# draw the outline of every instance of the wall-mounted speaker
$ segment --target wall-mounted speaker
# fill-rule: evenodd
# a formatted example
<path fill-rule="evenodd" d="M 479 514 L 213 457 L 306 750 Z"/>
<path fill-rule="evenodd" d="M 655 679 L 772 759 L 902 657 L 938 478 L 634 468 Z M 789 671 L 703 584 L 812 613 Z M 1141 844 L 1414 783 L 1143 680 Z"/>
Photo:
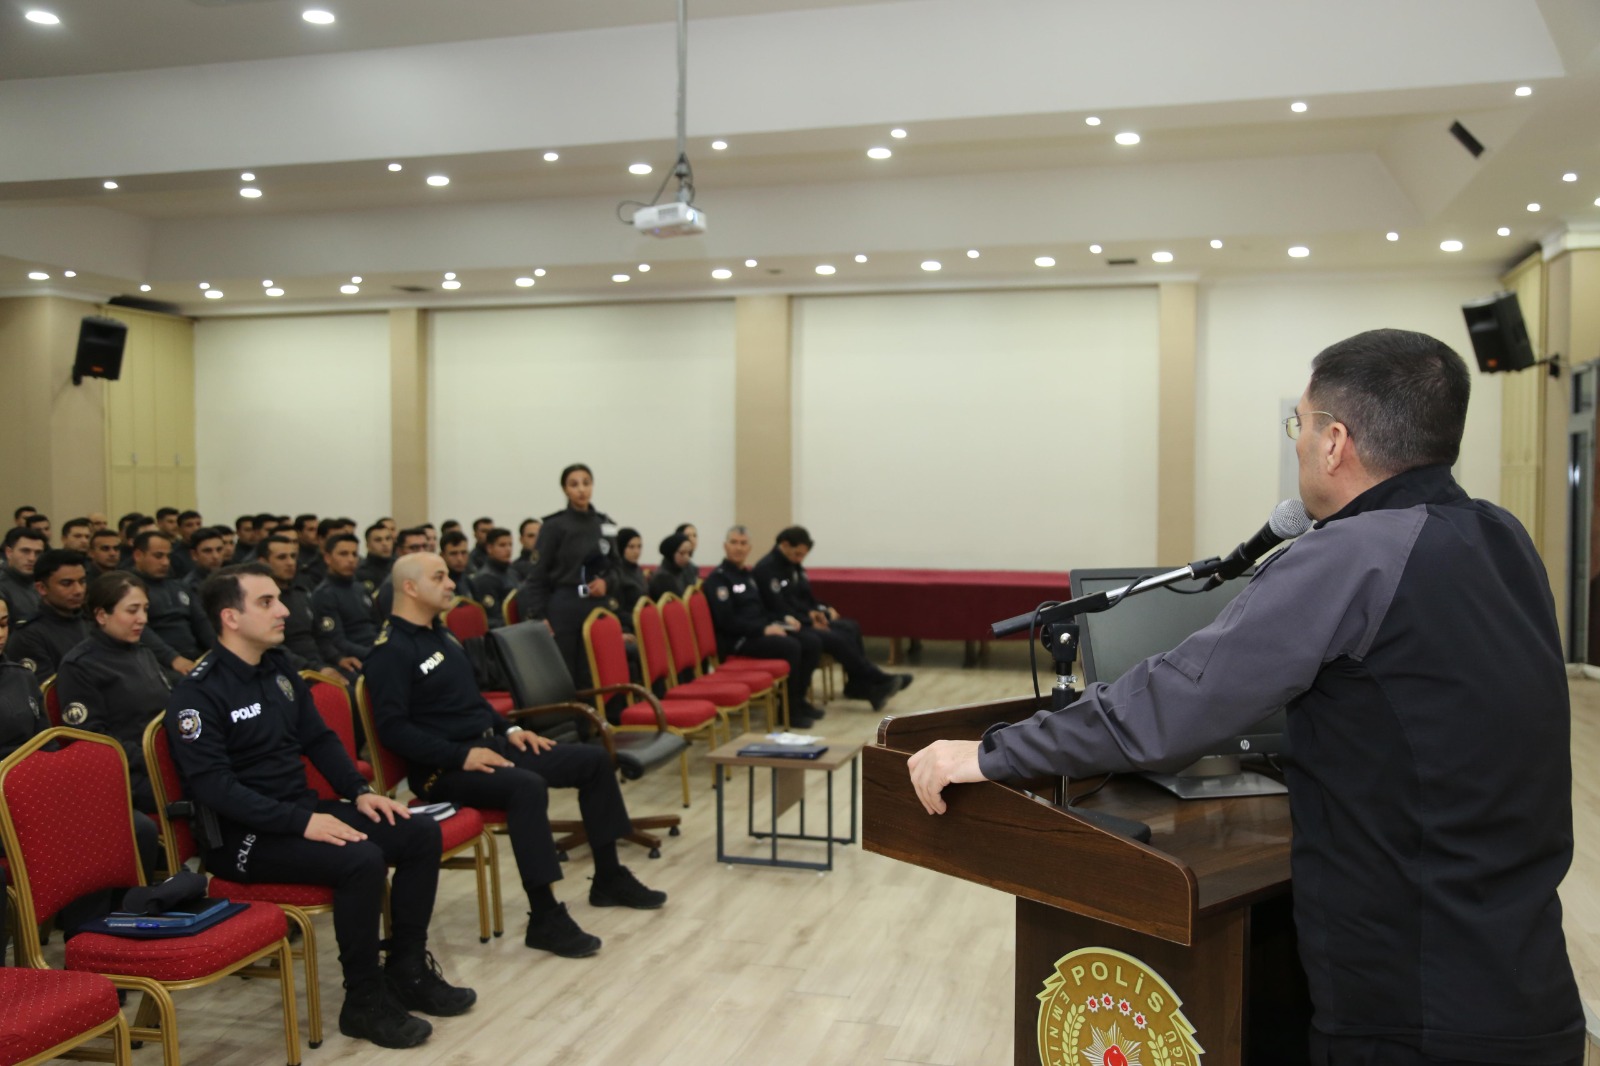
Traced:
<path fill-rule="evenodd" d="M 1462 309 L 1480 370 L 1485 373 L 1516 371 L 1532 366 L 1536 360 L 1516 295 L 1507 291 L 1465 304 Z"/>
<path fill-rule="evenodd" d="M 98 316 L 86 316 L 81 321 L 73 371 L 73 383 L 78 386 L 86 376 L 116 381 L 120 375 L 128 327 L 122 321 Z"/>

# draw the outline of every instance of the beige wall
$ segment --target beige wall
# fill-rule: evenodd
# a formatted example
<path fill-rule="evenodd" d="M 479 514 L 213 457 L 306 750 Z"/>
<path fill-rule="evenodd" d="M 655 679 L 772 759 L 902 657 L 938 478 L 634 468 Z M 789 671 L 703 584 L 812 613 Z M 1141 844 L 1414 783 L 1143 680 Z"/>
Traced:
<path fill-rule="evenodd" d="M 734 502 L 736 521 L 749 527 L 753 544 L 763 553 L 779 531 L 793 523 L 792 338 L 792 300 L 787 295 L 739 297 L 735 306 L 735 394 L 734 398 L 735 472 Z M 714 564 L 721 531 L 701 530 L 701 538 L 709 543 L 699 553 L 699 562 Z"/>
<path fill-rule="evenodd" d="M 129 325 L 120 380 L 106 385 L 104 432 L 105 493 L 108 518 L 136 510 L 151 515 L 158 507 L 194 508 L 197 504 L 196 469 L 196 378 L 193 319 L 120 308 L 107 308 L 105 314 Z"/>

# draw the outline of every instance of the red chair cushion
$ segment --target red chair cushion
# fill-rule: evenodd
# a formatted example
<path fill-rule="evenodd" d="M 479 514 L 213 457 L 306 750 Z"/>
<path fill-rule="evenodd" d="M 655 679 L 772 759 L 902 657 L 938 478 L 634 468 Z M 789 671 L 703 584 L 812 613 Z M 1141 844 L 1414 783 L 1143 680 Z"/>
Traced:
<path fill-rule="evenodd" d="M 595 684 L 601 687 L 629 683 L 631 679 L 626 649 L 619 620 L 609 612 L 597 612 L 586 622 L 586 638 L 588 642 Z"/>
<path fill-rule="evenodd" d="M 669 699 L 662 701 L 663 713 L 670 727 L 684 729 L 696 729 L 717 717 L 717 709 L 712 703 L 698 699 Z M 647 726 L 654 727 L 658 725 L 653 708 L 647 703 L 633 703 L 624 708 L 621 713 L 620 724 L 626 726 Z"/>
<path fill-rule="evenodd" d="M 283 912 L 273 904 L 255 902 L 241 912 L 193 936 L 158 939 L 138 939 L 95 933 L 80 933 L 65 943 L 65 968 L 115 975 L 136 976 L 167 982 L 193 981 L 219 972 L 244 957 L 269 946 L 287 935 L 287 927 Z"/>
<path fill-rule="evenodd" d="M 365 780 L 369 782 L 373 781 L 375 777 L 374 770 L 371 764 L 365 760 L 356 759 L 356 767 L 358 771 Z"/>
<path fill-rule="evenodd" d="M 240 901 L 257 901 L 305 908 L 332 905 L 334 898 L 333 887 L 313 884 L 275 883 L 244 883 L 213 876 L 209 884 L 208 893 L 210 897 Z"/>
<path fill-rule="evenodd" d="M 117 991 L 110 981 L 99 974 L 0 967 L 0 1066 L 11 1066 L 42 1053 L 112 1019 L 119 1010 Z"/>
<path fill-rule="evenodd" d="M 470 807 L 460 807 L 455 814 L 438 823 L 441 831 L 442 848 L 446 853 L 467 843 L 482 834 L 484 826 L 483 818 L 479 811 Z"/>
<path fill-rule="evenodd" d="M 720 707 L 734 707 L 747 702 L 750 698 L 750 688 L 733 680 L 720 680 L 709 676 L 696 679 L 670 688 L 663 698 L 668 699 L 678 699 L 683 698 L 708 700 Z"/>
<path fill-rule="evenodd" d="M 511 693 L 506 691 L 485 691 L 481 694 L 495 712 L 501 715 L 506 715 L 516 708 Z"/>
<path fill-rule="evenodd" d="M 743 685 L 750 690 L 753 695 L 765 692 L 773 686 L 776 679 L 764 670 L 745 668 L 722 667 L 700 679 L 724 682 L 733 682 Z"/>
<path fill-rule="evenodd" d="M 790 673 L 789 665 L 786 660 L 754 658 L 735 655 L 723 660 L 723 666 L 732 668 L 745 669 L 754 667 L 766 672 L 774 679 L 779 679 L 788 677 Z"/>

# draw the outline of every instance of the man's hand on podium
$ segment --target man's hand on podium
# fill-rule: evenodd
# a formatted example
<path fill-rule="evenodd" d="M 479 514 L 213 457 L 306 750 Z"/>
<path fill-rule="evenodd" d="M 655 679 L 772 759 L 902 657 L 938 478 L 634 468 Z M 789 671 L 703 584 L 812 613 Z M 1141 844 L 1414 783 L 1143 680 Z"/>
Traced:
<path fill-rule="evenodd" d="M 911 756 L 908 765 L 913 786 L 922 804 L 929 814 L 944 814 L 947 806 L 941 796 L 943 789 L 950 784 L 980 782 L 986 779 L 981 772 L 978 759 L 980 742 L 943 740 L 934 742 Z"/>

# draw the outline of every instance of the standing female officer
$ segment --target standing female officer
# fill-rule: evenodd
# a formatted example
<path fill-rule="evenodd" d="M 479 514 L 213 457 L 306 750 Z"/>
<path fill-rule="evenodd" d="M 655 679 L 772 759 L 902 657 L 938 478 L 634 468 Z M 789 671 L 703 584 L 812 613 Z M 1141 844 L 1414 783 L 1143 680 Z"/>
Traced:
<path fill-rule="evenodd" d="M 560 484 L 568 500 L 567 508 L 545 517 L 535 548 L 536 564 L 519 592 L 518 605 L 523 619 L 546 620 L 579 688 L 587 685 L 588 669 L 582 642 L 583 623 L 596 606 L 606 606 L 617 564 L 615 539 L 619 531 L 612 519 L 592 506 L 593 476 L 589 466 L 578 462 L 562 470 Z"/>

